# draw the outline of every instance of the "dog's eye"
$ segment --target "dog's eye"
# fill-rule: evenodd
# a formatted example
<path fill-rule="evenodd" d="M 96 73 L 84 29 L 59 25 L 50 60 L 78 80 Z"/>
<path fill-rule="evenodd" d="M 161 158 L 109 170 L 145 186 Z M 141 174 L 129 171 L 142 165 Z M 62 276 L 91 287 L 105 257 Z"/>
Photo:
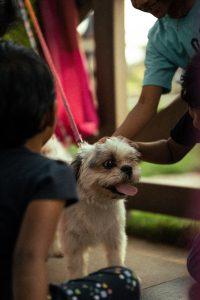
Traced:
<path fill-rule="evenodd" d="M 116 164 L 114 160 L 108 160 L 103 163 L 103 167 L 106 169 L 111 169 L 116 166 Z"/>

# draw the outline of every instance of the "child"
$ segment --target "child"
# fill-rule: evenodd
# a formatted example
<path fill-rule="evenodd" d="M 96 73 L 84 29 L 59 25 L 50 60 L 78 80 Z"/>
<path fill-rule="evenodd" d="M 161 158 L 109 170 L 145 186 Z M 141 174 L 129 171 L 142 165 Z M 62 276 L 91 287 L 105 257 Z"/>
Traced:
<path fill-rule="evenodd" d="M 1 278 L 0 282 L 3 286 L 0 290 L 3 294 L 0 298 L 11 299 L 12 284 L 11 280 L 12 274 L 14 281 L 13 291 L 16 299 L 25 299 L 29 296 L 36 299 L 45 299 L 46 289 L 41 287 L 46 285 L 46 274 L 45 261 L 49 246 L 55 231 L 58 219 L 65 203 L 69 205 L 77 201 L 74 178 L 71 169 L 60 162 L 49 160 L 39 155 L 42 146 L 51 136 L 54 130 L 55 112 L 55 99 L 54 86 L 51 74 L 45 64 L 31 51 L 24 48 L 10 43 L 2 42 L 0 46 L 0 88 L 1 92 L 0 105 L 0 129 L 1 133 L 0 154 L 0 237 L 1 243 L 0 252 Z"/>
<path fill-rule="evenodd" d="M 200 0 L 132 0 L 132 4 L 136 8 L 150 13 L 157 17 L 157 21 L 150 31 L 148 37 L 149 39 L 146 51 L 146 58 L 145 62 L 146 68 L 144 78 L 142 91 L 138 102 L 122 124 L 116 131 L 115 135 L 121 135 L 130 138 L 134 138 L 156 114 L 159 101 L 162 94 L 170 91 L 172 79 L 176 71 L 180 67 L 185 69 L 191 59 L 199 49 L 200 43 Z"/>
<path fill-rule="evenodd" d="M 180 120 L 177 124 L 174 129 L 171 130 L 171 136 L 166 140 L 162 140 L 149 143 L 137 143 L 138 149 L 141 153 L 142 160 L 147 161 L 153 163 L 164 164 L 168 164 L 177 162 L 183 158 L 194 146 L 196 143 L 200 143 L 200 51 L 192 60 L 191 64 L 189 65 L 183 78 L 183 82 L 182 97 L 184 101 L 188 104 L 188 110 L 184 116 Z M 188 257 L 188 269 L 190 273 L 193 278 L 200 282 L 200 235 L 198 235 L 195 240 L 191 249 L 190 253 Z"/>
<path fill-rule="evenodd" d="M 46 300 L 48 293 L 46 262 L 48 251 L 54 236 L 59 218 L 63 207 L 77 202 L 77 196 L 75 188 L 75 180 L 70 167 L 64 163 L 51 160 L 40 155 L 41 148 L 53 134 L 55 123 L 55 92 L 52 76 L 47 66 L 32 50 L 6 42 L 0 42 L 0 89 L 1 93 L 0 102 L 0 130 L 1 134 L 0 151 L 0 277 L 0 300 Z M 113 267 L 91 274 L 85 278 L 67 283 L 60 286 L 50 285 L 51 299 L 100 299 L 100 295 L 108 299 L 140 299 L 139 283 L 130 270 L 120 267 Z"/>

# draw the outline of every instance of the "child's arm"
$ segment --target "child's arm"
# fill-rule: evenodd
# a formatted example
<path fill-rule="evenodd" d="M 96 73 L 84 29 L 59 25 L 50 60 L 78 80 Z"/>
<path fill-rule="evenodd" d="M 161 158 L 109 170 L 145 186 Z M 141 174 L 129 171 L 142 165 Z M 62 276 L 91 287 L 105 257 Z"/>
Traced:
<path fill-rule="evenodd" d="M 153 142 L 143 143 L 140 142 L 136 143 L 138 150 L 141 154 L 141 159 L 148 162 L 152 163 L 163 164 L 170 164 L 175 163 L 181 160 L 194 146 L 195 145 L 189 146 L 185 146 L 177 143 L 171 138 L 167 139 L 169 140 L 161 140 Z"/>
<path fill-rule="evenodd" d="M 115 131 L 114 135 L 117 136 L 123 136 L 132 139 L 142 130 L 153 117 L 157 113 L 157 109 L 158 105 L 162 92 L 163 88 L 158 86 L 144 86 L 142 90 L 142 92 L 138 102 L 136 105 L 128 115 L 127 117 L 120 127 Z"/>
<path fill-rule="evenodd" d="M 47 277 L 46 262 L 48 251 L 53 239 L 61 212 L 64 205 L 64 201 L 48 200 L 36 200 L 31 202 L 27 209 L 21 228 L 14 255 L 13 262 L 13 280 L 14 300 L 47 300 L 48 288 Z"/>

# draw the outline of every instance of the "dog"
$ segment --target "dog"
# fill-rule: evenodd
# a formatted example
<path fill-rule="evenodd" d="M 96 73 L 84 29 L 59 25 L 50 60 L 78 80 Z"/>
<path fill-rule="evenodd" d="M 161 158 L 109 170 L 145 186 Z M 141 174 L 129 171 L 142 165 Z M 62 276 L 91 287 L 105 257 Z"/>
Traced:
<path fill-rule="evenodd" d="M 76 176 L 78 192 L 81 201 L 76 204 L 64 209 L 59 225 L 59 233 L 63 252 L 66 260 L 67 276 L 68 279 L 80 278 L 87 274 L 87 259 L 90 248 L 103 243 L 107 257 L 108 266 L 120 266 L 124 265 L 126 251 L 127 239 L 125 231 L 125 223 L 126 219 L 124 202 L 127 196 L 133 196 L 137 193 L 137 189 L 134 185 L 138 182 L 139 178 L 139 152 L 124 139 L 115 137 L 107 138 L 104 143 L 97 143 L 93 145 L 83 143 L 79 150 L 77 155 L 71 165 L 73 168 Z"/>

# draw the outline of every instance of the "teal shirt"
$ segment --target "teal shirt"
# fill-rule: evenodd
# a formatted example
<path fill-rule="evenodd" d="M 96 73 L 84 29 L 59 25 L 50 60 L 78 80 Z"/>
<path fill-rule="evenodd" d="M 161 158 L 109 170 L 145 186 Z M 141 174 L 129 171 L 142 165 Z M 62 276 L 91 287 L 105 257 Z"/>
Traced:
<path fill-rule="evenodd" d="M 149 32 L 148 37 L 149 40 L 147 46 L 145 64 L 146 68 L 144 78 L 143 85 L 154 85 L 163 87 L 163 93 L 169 92 L 171 89 L 171 85 L 174 74 L 179 67 L 185 69 L 190 60 L 200 48 L 200 0 L 197 0 L 185 18 L 175 19 L 166 16 L 156 21 L 156 22 Z"/>

